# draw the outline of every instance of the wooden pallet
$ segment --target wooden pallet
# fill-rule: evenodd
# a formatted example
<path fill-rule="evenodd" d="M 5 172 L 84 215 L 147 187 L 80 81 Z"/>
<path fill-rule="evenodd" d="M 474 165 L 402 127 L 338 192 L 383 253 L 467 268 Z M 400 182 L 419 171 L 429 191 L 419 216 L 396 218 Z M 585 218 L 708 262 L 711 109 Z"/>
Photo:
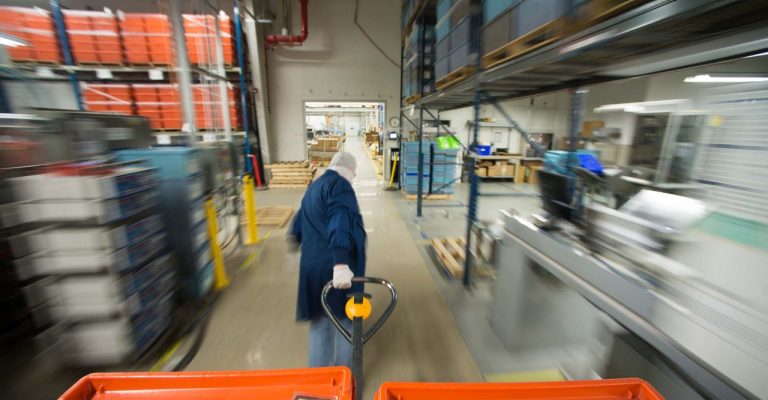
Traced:
<path fill-rule="evenodd" d="M 413 104 L 421 98 L 421 95 L 417 94 L 414 94 L 405 98 L 404 103 L 407 105 Z"/>
<path fill-rule="evenodd" d="M 309 184 L 276 184 L 270 183 L 269 186 L 271 188 L 288 188 L 292 189 L 297 188 L 306 189 L 308 185 Z"/>
<path fill-rule="evenodd" d="M 127 64 L 121 63 L 108 63 L 92 61 L 88 61 L 84 62 L 79 62 L 76 64 L 82 65 L 86 65 L 90 67 L 97 67 L 101 66 L 109 68 L 114 67 L 122 67 L 126 65 Z"/>
<path fill-rule="evenodd" d="M 482 61 L 484 69 L 489 69 L 504 63 L 555 42 L 565 36 L 569 31 L 569 26 L 572 26 L 571 20 L 566 17 L 562 17 L 544 24 L 483 56 Z"/>
<path fill-rule="evenodd" d="M 423 200 L 450 200 L 454 197 L 450 194 L 423 194 L 422 197 Z M 409 200 L 417 200 L 418 195 L 416 194 L 406 194 L 406 199 Z"/>
<path fill-rule="evenodd" d="M 264 169 L 305 169 L 309 167 L 309 162 L 305 161 L 289 161 L 285 162 L 278 162 L 266 165 Z"/>
<path fill-rule="evenodd" d="M 464 238 L 432 238 L 431 245 L 434 254 L 439 261 L 441 266 L 448 275 L 455 279 L 461 279 L 464 275 L 464 267 L 466 256 L 465 252 L 466 242 Z M 485 266 L 480 267 L 476 264 L 473 264 L 472 271 L 472 275 L 481 278 L 490 278 L 494 276 L 493 270 Z"/>
<path fill-rule="evenodd" d="M 27 59 L 12 59 L 13 62 L 30 66 L 32 65 L 36 65 L 48 67 L 58 67 L 62 65 L 61 62 L 57 62 L 45 60 Z"/>
<path fill-rule="evenodd" d="M 168 63 L 153 63 L 149 62 L 147 63 L 126 63 L 125 65 L 129 67 L 138 68 L 168 68 L 172 65 Z"/>
<path fill-rule="evenodd" d="M 301 185 L 308 186 L 312 181 L 311 179 L 299 178 L 274 178 L 269 181 L 269 186 L 278 185 L 288 184 L 293 185 Z"/>
<path fill-rule="evenodd" d="M 258 225 L 275 225 L 282 228 L 290 219 L 293 214 L 293 208 L 286 206 L 273 206 L 269 207 L 256 208 L 256 221 Z M 244 214 L 242 220 L 245 221 L 245 217 Z"/>
<path fill-rule="evenodd" d="M 583 3 L 577 8 L 576 13 L 577 24 L 580 30 L 585 29 L 605 20 L 648 2 L 651 0 L 626 0 L 618 3 L 614 0 L 590 0 Z"/>
<path fill-rule="evenodd" d="M 297 169 L 286 169 L 272 170 L 273 177 L 279 178 L 288 177 L 298 177 L 311 179 L 314 177 L 315 171 L 314 169 L 308 169 L 304 168 L 300 169 L 296 168 Z"/>
<path fill-rule="evenodd" d="M 464 238 L 432 238 L 432 248 L 435 254 L 440 261 L 444 270 L 452 277 L 456 279 L 462 277 L 464 273 L 465 248 L 466 242 Z"/>
<path fill-rule="evenodd" d="M 442 90 L 450 87 L 461 82 L 470 76 L 474 74 L 475 68 L 471 66 L 465 66 L 454 71 L 446 75 L 440 79 L 436 82 L 435 86 L 437 90 Z"/>

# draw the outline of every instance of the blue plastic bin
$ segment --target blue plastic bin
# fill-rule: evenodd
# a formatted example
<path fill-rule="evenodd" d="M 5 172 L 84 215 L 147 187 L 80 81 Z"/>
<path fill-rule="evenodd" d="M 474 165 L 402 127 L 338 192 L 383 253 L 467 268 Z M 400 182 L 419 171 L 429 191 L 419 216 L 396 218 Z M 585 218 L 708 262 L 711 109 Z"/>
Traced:
<path fill-rule="evenodd" d="M 478 155 L 483 156 L 487 156 L 491 155 L 491 151 L 492 147 L 491 145 L 479 145 L 479 144 L 475 146 L 475 150 Z"/>

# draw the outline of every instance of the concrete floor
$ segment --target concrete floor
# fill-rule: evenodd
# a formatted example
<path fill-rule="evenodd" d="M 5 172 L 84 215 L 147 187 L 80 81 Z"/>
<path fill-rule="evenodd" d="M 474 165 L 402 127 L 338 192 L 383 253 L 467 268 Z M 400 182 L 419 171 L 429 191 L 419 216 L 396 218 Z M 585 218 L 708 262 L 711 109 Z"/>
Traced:
<path fill-rule="evenodd" d="M 365 385 L 362 398 L 372 398 L 376 388 L 384 381 L 483 381 L 514 373 L 544 370 L 548 375 L 528 374 L 526 379 L 557 379 L 559 371 L 576 378 L 589 378 L 590 371 L 579 367 L 593 364 L 594 353 L 584 346 L 544 347 L 512 352 L 505 347 L 488 322 L 488 312 L 494 285 L 493 280 L 476 280 L 472 291 L 465 290 L 460 282 L 446 278 L 431 256 L 429 242 L 432 237 L 465 237 L 468 184 L 459 184 L 452 200 L 425 201 L 422 218 L 416 218 L 416 202 L 406 200 L 402 193 L 384 191 L 384 184 L 377 180 L 373 165 L 365 153 L 359 138 L 349 138 L 344 148 L 358 158 L 358 177 L 354 184 L 368 233 L 368 275 L 389 278 L 398 288 L 400 299 L 393 316 L 365 347 Z M 213 311 L 207 335 L 200 350 L 187 370 L 217 370 L 303 368 L 307 362 L 307 324 L 296 322 L 294 317 L 298 266 L 298 255 L 287 252 L 285 228 L 261 232 L 262 237 L 269 236 L 262 244 L 248 250 L 256 256 L 253 264 L 242 268 L 230 265 L 235 271 L 232 284 L 223 294 Z M 490 224 L 499 217 L 499 210 L 512 208 L 522 215 L 540 211 L 540 199 L 535 196 L 538 188 L 528 185 L 514 185 L 509 182 L 490 181 L 481 183 L 480 192 L 493 195 L 480 197 L 478 219 Z M 298 207 L 303 190 L 274 189 L 257 193 L 257 206 L 286 205 Z M 384 310 L 388 295 L 382 290 L 366 288 L 374 294 L 374 309 Z"/>
<path fill-rule="evenodd" d="M 398 289 L 399 303 L 392 317 L 365 347 L 365 384 L 362 398 L 372 398 L 377 387 L 385 381 L 482 381 L 483 377 L 457 327 L 456 321 L 433 276 L 433 268 L 423 256 L 423 250 L 414 239 L 406 219 L 400 217 L 403 199 L 401 192 L 383 192 L 383 184 L 378 181 L 372 164 L 364 152 L 360 138 L 352 137 L 345 143 L 345 149 L 357 157 L 359 165 L 355 187 L 368 234 L 368 275 L 384 277 L 392 281 Z M 199 352 L 187 370 L 218 370 L 304 368 L 307 363 L 307 324 L 295 322 L 298 256 L 287 252 L 284 228 L 272 231 L 264 242 L 252 249 L 255 259 L 251 266 L 236 268 L 231 285 L 223 294 L 212 312 L 208 332 Z M 280 189 L 256 193 L 257 205 L 298 205 L 302 194 L 301 190 Z M 383 309 L 388 298 L 384 291 L 372 289 L 374 308 Z M 454 224 L 462 219 L 457 215 Z"/>

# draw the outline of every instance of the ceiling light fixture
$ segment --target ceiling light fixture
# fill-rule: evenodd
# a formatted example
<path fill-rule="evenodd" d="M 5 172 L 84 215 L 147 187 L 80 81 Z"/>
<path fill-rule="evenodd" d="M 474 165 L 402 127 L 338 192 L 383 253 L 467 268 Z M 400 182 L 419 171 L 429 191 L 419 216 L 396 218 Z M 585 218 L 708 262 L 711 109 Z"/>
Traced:
<path fill-rule="evenodd" d="M 768 76 L 749 76 L 727 75 L 716 75 L 703 74 L 685 78 L 683 82 L 690 83 L 736 83 L 757 82 L 768 81 Z"/>
<path fill-rule="evenodd" d="M 28 42 L 22 39 L 15 36 L 3 33 L 0 33 L 0 45 L 8 47 L 12 47 L 29 46 Z"/>
<path fill-rule="evenodd" d="M 689 100 L 683 99 L 672 99 L 668 100 L 664 100 L 628 103 L 611 104 L 598 107 L 593 110 L 597 113 L 612 112 L 643 113 L 668 112 L 678 110 L 687 104 Z"/>

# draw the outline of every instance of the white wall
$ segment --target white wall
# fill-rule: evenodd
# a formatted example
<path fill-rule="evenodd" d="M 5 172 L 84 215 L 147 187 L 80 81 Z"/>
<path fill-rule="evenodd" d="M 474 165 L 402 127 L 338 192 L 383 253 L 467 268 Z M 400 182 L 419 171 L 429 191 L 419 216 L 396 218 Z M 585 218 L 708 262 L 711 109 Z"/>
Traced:
<path fill-rule="evenodd" d="M 301 47 L 279 47 L 269 52 L 267 59 L 271 128 L 269 133 L 271 150 L 274 160 L 281 161 L 303 159 L 305 155 L 303 136 L 303 101 L 386 101 L 387 120 L 399 114 L 400 70 L 387 61 L 353 24 L 354 0 L 325 0 L 309 3 L 309 38 Z M 399 4 L 388 1 L 360 0 L 358 21 L 391 58 L 398 60 L 400 52 Z M 298 15 L 299 3 L 292 3 L 294 14 Z M 294 20 L 294 30 L 298 31 L 299 24 Z"/>
<path fill-rule="evenodd" d="M 501 107 L 524 129 L 531 133 L 538 132 L 551 132 L 555 134 L 555 144 L 559 140 L 558 138 L 567 136 L 569 109 L 569 94 L 565 92 L 557 92 L 555 93 L 500 103 Z M 466 145 L 471 142 L 471 135 L 470 128 L 467 122 L 473 119 L 473 111 L 471 107 L 461 108 L 440 113 L 440 120 L 451 120 L 451 127 L 456 133 L 458 138 Z M 501 143 L 495 143 L 496 147 L 502 148 L 506 146 L 510 152 L 521 152 L 520 135 L 514 131 L 507 136 L 508 128 L 480 128 L 477 139 L 481 143 L 491 143 L 496 142 L 498 137 L 502 137 Z M 497 123 L 503 124 L 507 123 L 503 116 L 491 105 L 482 105 L 480 112 L 480 118 L 490 118 Z"/>

